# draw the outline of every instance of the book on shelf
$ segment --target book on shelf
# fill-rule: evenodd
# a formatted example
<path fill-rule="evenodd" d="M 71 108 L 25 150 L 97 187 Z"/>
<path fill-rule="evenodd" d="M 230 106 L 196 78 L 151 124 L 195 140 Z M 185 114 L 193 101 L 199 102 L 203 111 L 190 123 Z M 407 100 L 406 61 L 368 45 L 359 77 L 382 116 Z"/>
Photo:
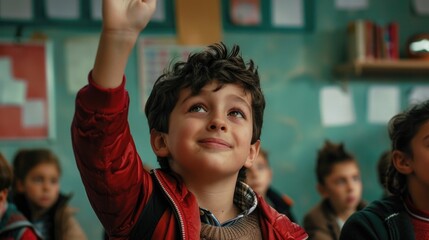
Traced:
<path fill-rule="evenodd" d="M 349 62 L 361 62 L 382 59 L 396 60 L 399 59 L 399 26 L 397 22 L 392 22 L 384 26 L 378 24 L 370 20 L 359 19 L 349 23 L 347 27 L 347 47 Z"/>

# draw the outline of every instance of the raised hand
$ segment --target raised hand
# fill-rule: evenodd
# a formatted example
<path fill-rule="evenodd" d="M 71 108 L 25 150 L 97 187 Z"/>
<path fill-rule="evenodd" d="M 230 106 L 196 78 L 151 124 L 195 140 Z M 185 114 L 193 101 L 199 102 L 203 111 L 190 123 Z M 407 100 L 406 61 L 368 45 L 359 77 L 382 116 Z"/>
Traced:
<path fill-rule="evenodd" d="M 148 23 L 155 10 L 156 0 L 103 0 L 103 25 L 98 48 L 97 55 L 92 73 L 93 80 L 100 86 L 106 88 L 115 88 L 121 84 L 127 61 L 130 53 L 135 44 L 141 30 L 143 30 Z"/>
<path fill-rule="evenodd" d="M 103 14 L 103 31 L 117 31 L 121 32 L 123 31 L 133 33 L 139 33 L 148 23 L 155 10 L 156 0 L 103 0 L 103 6 L 102 10 Z"/>

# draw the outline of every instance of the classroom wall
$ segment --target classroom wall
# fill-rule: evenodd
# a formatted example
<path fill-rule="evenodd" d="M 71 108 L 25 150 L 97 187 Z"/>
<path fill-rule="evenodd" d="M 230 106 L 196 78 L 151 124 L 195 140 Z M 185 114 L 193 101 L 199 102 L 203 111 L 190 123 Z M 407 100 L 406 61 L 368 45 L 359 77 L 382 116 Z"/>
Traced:
<path fill-rule="evenodd" d="M 370 201 L 380 198 L 382 192 L 376 177 L 376 162 L 380 154 L 390 146 L 385 125 L 367 123 L 367 105 L 368 89 L 373 86 L 397 86 L 401 93 L 401 107 L 405 109 L 410 91 L 414 86 L 424 86 L 429 84 L 422 78 L 337 78 L 332 75 L 332 67 L 345 60 L 345 28 L 348 21 L 359 18 L 370 18 L 381 24 L 394 20 L 400 23 L 400 41 L 403 51 L 406 38 L 412 34 L 427 30 L 428 17 L 411 15 L 410 1 L 400 0 L 385 0 L 369 1 L 369 9 L 353 12 L 335 10 L 335 0 L 314 1 L 314 30 L 306 33 L 292 32 L 272 33 L 256 32 L 224 33 L 224 40 L 228 45 L 239 44 L 242 48 L 244 58 L 251 58 L 258 64 L 267 104 L 262 135 L 262 145 L 270 154 L 270 159 L 274 172 L 274 186 L 277 190 L 286 193 L 295 200 L 293 211 L 301 223 L 303 215 L 320 200 L 316 190 L 314 164 L 317 151 L 322 145 L 325 139 L 330 139 L 335 142 L 343 141 L 347 149 L 355 155 L 360 164 L 364 188 L 363 195 L 365 200 Z M 49 29 L 32 28 L 24 30 L 24 37 L 29 36 L 36 31 L 43 31 L 53 42 L 54 48 L 55 90 L 54 94 L 56 134 L 55 138 L 48 141 L 0 141 L 0 150 L 11 160 L 15 151 L 22 147 L 50 147 L 59 157 L 64 170 L 61 182 L 63 191 L 75 193 L 70 204 L 79 209 L 77 217 L 90 239 L 102 239 L 102 229 L 87 199 L 73 156 L 70 137 L 70 124 L 73 116 L 75 95 L 68 92 L 65 79 L 64 58 L 64 42 L 68 37 L 97 33 L 89 30 L 49 28 Z M 341 127 L 324 127 L 321 123 L 319 103 L 319 90 L 326 86 L 342 86 L 353 95 L 354 106 L 356 111 L 356 123 Z M 131 100 L 129 120 L 138 150 L 144 161 L 152 166 L 157 166 L 155 157 L 150 148 L 147 123 L 139 101 L 137 67 L 137 58 L 135 50 L 131 56 L 126 72 L 128 80 L 127 85 Z M 1 26 L 0 37 L 13 37 L 15 28 Z"/>

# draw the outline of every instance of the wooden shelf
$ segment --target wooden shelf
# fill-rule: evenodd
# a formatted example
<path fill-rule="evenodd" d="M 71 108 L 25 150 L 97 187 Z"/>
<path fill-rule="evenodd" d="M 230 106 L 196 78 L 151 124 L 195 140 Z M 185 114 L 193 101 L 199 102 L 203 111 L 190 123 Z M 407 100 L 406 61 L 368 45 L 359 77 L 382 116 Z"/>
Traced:
<path fill-rule="evenodd" d="M 340 65 L 335 68 L 335 73 L 340 75 L 363 76 L 377 76 L 381 77 L 386 76 L 390 77 L 399 76 L 414 76 L 412 77 L 421 76 L 429 76 L 429 61 L 425 60 L 420 60 L 405 59 L 401 60 L 377 60 L 362 62 L 357 62 L 344 64 Z"/>

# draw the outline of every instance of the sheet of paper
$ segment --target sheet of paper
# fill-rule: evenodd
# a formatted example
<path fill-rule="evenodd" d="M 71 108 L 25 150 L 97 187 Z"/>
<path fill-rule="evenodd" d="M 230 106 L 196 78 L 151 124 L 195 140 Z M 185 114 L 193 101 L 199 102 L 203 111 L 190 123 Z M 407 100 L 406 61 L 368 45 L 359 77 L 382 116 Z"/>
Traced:
<path fill-rule="evenodd" d="M 189 55 L 191 53 L 202 49 L 198 46 L 180 46 L 176 44 L 174 39 L 168 38 L 146 38 L 144 39 L 140 39 L 138 43 L 138 60 L 139 64 L 138 68 L 139 70 L 141 106 L 144 107 L 146 101 L 150 94 L 154 83 L 163 72 L 166 67 L 168 67 L 171 62 L 185 61 Z"/>
<path fill-rule="evenodd" d="M 67 85 L 69 93 L 74 94 L 81 88 L 87 84 L 87 77 L 89 72 L 92 68 L 95 59 L 98 43 L 98 35 L 89 36 L 72 38 L 65 40 L 65 63 L 66 77 Z"/>
<path fill-rule="evenodd" d="M 368 8 L 368 0 L 336 0 L 335 4 L 337 9 L 348 10 L 362 10 Z"/>
<path fill-rule="evenodd" d="M 429 1 L 427 0 L 413 0 L 413 4 L 414 10 L 417 14 L 424 15 L 429 15 Z"/>
<path fill-rule="evenodd" d="M 41 100 L 33 99 L 35 100 L 26 101 L 23 106 L 22 110 L 23 112 L 23 116 L 22 123 L 25 128 L 38 127 L 42 127 L 46 125 L 46 121 L 45 117 L 46 115 L 45 111 L 44 102 L 45 101 Z"/>
<path fill-rule="evenodd" d="M 232 23 L 236 25 L 242 25 L 246 26 L 253 25 L 257 25 L 261 24 L 261 13 L 260 0 L 233 0 L 229 2 L 231 11 L 230 12 Z"/>
<path fill-rule="evenodd" d="M 429 100 L 429 86 L 419 86 L 413 88 L 409 96 L 409 105 L 413 105 L 424 101 Z"/>
<path fill-rule="evenodd" d="M 355 122 L 355 112 L 351 93 L 346 92 L 339 87 L 333 86 L 331 87 L 325 87 L 321 89 L 320 96 L 320 104 L 322 124 L 325 126 L 342 126 L 351 124 Z"/>
<path fill-rule="evenodd" d="M 0 105 L 23 105 L 25 101 L 26 97 L 26 94 L 27 86 L 25 81 L 15 79 L 15 80 L 10 79 L 9 81 L 0 81 Z"/>
<path fill-rule="evenodd" d="M 304 11 L 303 0 L 272 0 L 271 8 L 272 24 L 277 27 L 300 27 L 304 26 L 305 22 L 304 17 Z"/>
<path fill-rule="evenodd" d="M 33 16 L 33 7 L 32 0 L 0 0 L 0 18 L 7 19 L 32 20 Z"/>
<path fill-rule="evenodd" d="M 4 82 L 9 81 L 12 79 L 11 72 L 11 59 L 7 57 L 0 57 L 0 82 Z"/>
<path fill-rule="evenodd" d="M 165 0 L 157 0 L 157 5 L 151 21 L 162 22 L 166 21 L 165 10 Z M 91 12 L 91 18 L 94 20 L 101 20 L 102 18 L 102 10 L 101 12 L 102 6 L 102 0 L 91 0 L 91 6 L 90 4 Z"/>
<path fill-rule="evenodd" d="M 48 18 L 63 19 L 78 19 L 80 16 L 80 1 L 78 0 L 45 0 L 45 7 L 47 15 Z"/>
<path fill-rule="evenodd" d="M 151 19 L 151 21 L 162 22 L 164 22 L 166 18 L 165 13 L 166 9 L 165 8 L 165 0 L 157 0 L 156 7 L 155 11 Z"/>
<path fill-rule="evenodd" d="M 368 122 L 372 123 L 383 124 L 387 123 L 392 117 L 400 111 L 400 91 L 398 87 L 392 86 L 374 86 L 369 89 L 368 96 L 368 105 L 367 112 Z"/>
<path fill-rule="evenodd" d="M 102 0 L 91 0 L 91 15 L 92 19 L 97 20 L 101 20 L 102 18 L 102 10 L 101 12 L 102 6 Z"/>

